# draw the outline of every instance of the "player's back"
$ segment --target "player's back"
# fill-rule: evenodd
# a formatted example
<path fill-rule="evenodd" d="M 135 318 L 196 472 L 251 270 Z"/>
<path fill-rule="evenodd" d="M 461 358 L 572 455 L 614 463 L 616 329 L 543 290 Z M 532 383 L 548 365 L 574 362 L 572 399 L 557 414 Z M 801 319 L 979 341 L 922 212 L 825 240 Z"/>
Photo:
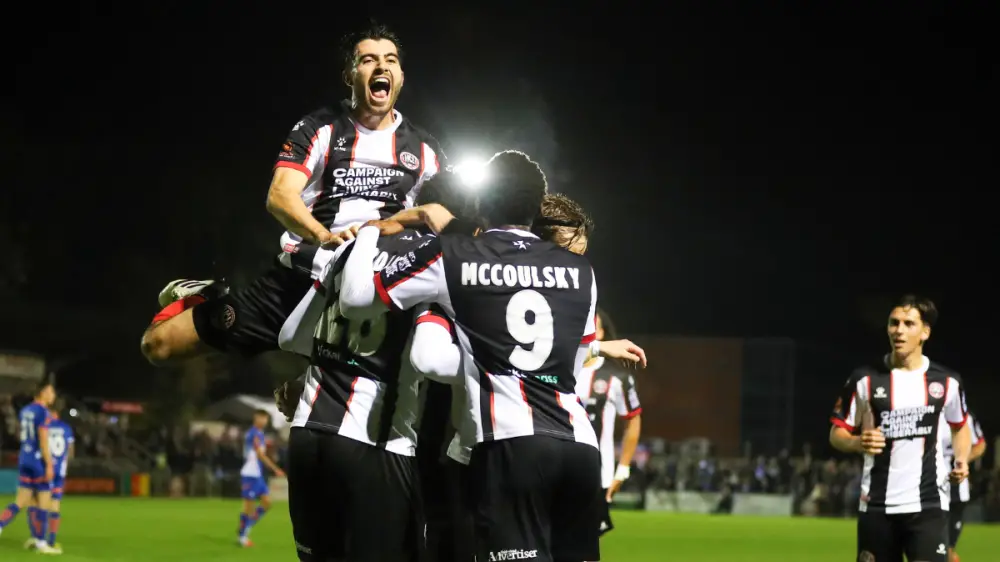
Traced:
<path fill-rule="evenodd" d="M 331 432 L 374 445 L 384 446 L 391 451 L 404 454 L 413 454 L 417 439 L 414 425 L 419 411 L 419 394 L 416 377 L 405 358 L 414 325 L 415 311 L 393 311 L 370 320 L 352 322 L 341 314 L 335 288 L 326 298 L 329 304 L 318 322 L 314 336 L 313 352 L 305 394 L 313 397 L 309 405 L 300 404 L 293 425 Z M 405 230 L 397 234 L 379 239 L 377 255 L 373 263 L 373 271 L 398 267 L 425 235 L 415 230 Z M 353 245 L 337 257 L 330 273 L 338 279 L 352 249 Z"/>
<path fill-rule="evenodd" d="M 30 459 L 37 460 L 41 458 L 40 435 L 40 429 L 49 427 L 51 420 L 47 408 L 38 402 L 33 401 L 21 409 L 19 413 L 20 435 L 20 454 L 22 462 Z"/>
<path fill-rule="evenodd" d="M 575 393 L 574 372 L 582 339 L 595 313 L 596 287 L 591 266 L 586 259 L 524 231 L 493 229 L 479 236 L 446 236 L 441 238 L 446 281 L 460 340 L 474 358 L 474 366 L 466 370 L 471 402 L 479 416 L 480 441 L 531 435 L 543 435 L 596 444 L 587 416 Z"/>

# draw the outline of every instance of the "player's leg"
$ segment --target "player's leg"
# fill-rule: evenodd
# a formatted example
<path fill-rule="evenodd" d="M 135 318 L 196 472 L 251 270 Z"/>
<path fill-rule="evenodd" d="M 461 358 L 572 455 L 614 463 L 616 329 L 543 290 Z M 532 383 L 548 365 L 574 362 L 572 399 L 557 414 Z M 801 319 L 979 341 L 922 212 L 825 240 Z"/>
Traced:
<path fill-rule="evenodd" d="M 949 534 L 948 549 L 948 558 L 949 562 L 959 562 L 959 557 L 956 549 L 962 530 L 964 523 L 964 511 L 965 503 L 958 501 L 952 501 L 950 504 L 948 534 Z"/>
<path fill-rule="evenodd" d="M 601 522 L 608 517 L 609 505 L 606 499 L 606 491 L 601 488 L 601 462 L 599 450 L 588 445 L 561 440 L 555 447 L 561 450 L 560 459 L 552 461 L 559 464 L 559 471 L 551 486 L 553 493 L 552 536 L 554 562 L 596 561 L 600 559 L 600 538 L 602 534 Z"/>
<path fill-rule="evenodd" d="M 239 520 L 238 535 L 238 542 L 243 546 L 251 546 L 249 539 L 249 532 L 252 526 L 252 521 L 256 510 L 257 492 L 256 479 L 252 477 L 241 477 L 241 493 L 242 501 Z"/>
<path fill-rule="evenodd" d="M 14 502 L 6 506 L 0 514 L 0 533 L 13 522 L 21 511 L 34 504 L 37 489 L 47 489 L 47 483 L 43 486 L 45 479 L 44 470 L 39 466 L 19 465 L 19 487 L 15 496 Z"/>
<path fill-rule="evenodd" d="M 199 294 L 170 305 L 186 308 L 172 317 L 151 325 L 143 336 L 142 352 L 152 364 L 160 364 L 184 359 L 211 349 L 249 356 L 276 349 L 278 334 L 285 320 L 311 286 L 312 281 L 308 274 L 276 264 L 261 276 L 245 287 L 216 295 L 209 294 L 217 284 L 207 288 Z M 194 302 L 198 297 L 204 298 L 204 302 Z"/>
<path fill-rule="evenodd" d="M 858 516 L 857 525 L 857 562 L 880 562 L 884 560 L 888 562 L 903 562 L 903 551 L 899 540 L 898 533 L 891 516 L 881 513 L 860 512 Z"/>
<path fill-rule="evenodd" d="M 349 506 L 352 501 L 353 488 L 342 470 L 348 457 L 336 457 L 338 451 L 326 452 L 326 434 L 296 426 L 291 431 L 289 439 L 287 478 L 288 482 L 289 510 L 297 556 L 301 562 L 330 562 L 346 559 L 346 520 L 350 515 Z"/>
<path fill-rule="evenodd" d="M 468 467 L 448 457 L 445 461 L 445 472 L 449 477 L 449 484 L 446 489 L 450 499 L 450 511 L 449 518 L 451 526 L 449 535 L 452 542 L 450 553 L 453 561 L 458 562 L 470 562 L 475 558 L 474 535 L 474 526 L 468 499 L 467 491 L 469 484 Z"/>
<path fill-rule="evenodd" d="M 553 453 L 545 449 L 558 440 L 539 437 L 519 437 L 511 439 L 481 443 L 474 448 L 468 469 L 470 481 L 468 492 L 474 527 L 475 555 L 478 560 L 495 560 L 502 556 L 512 559 L 529 559 L 544 562 L 552 562 L 551 521 L 552 490 L 545 488 L 554 482 L 557 468 L 552 466 Z"/>
<path fill-rule="evenodd" d="M 62 547 L 57 541 L 61 520 L 62 482 L 56 482 L 51 493 L 48 515 L 48 526 L 47 535 L 44 539 L 48 545 L 60 553 L 62 552 Z"/>
<path fill-rule="evenodd" d="M 910 515 L 905 520 L 903 549 L 909 562 L 948 562 L 948 514 L 942 509 L 933 509 Z"/>

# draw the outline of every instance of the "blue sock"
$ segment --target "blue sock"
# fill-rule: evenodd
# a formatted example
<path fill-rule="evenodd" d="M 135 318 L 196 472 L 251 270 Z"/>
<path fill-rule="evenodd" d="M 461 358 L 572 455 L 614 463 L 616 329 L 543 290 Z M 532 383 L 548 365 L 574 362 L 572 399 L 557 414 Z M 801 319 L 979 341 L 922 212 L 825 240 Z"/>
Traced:
<path fill-rule="evenodd" d="M 38 538 L 44 539 L 46 537 L 48 530 L 47 524 L 49 516 L 49 512 L 45 510 L 37 509 L 36 514 L 38 524 L 39 534 Z"/>
<path fill-rule="evenodd" d="M 30 506 L 26 509 L 27 519 L 27 524 L 29 525 L 30 537 L 37 539 L 43 538 L 39 535 L 37 515 L 38 507 Z"/>
<path fill-rule="evenodd" d="M 60 513 L 56 512 L 48 512 L 48 543 L 51 547 L 56 544 L 56 540 L 59 529 L 60 517 Z"/>
<path fill-rule="evenodd" d="M 249 516 L 245 513 L 241 513 L 240 516 L 239 537 L 244 538 L 246 534 L 249 529 L 250 525 L 250 521 Z"/>
<path fill-rule="evenodd" d="M 254 515 L 252 523 L 255 525 L 267 512 L 267 510 L 261 506 L 258 506 Z"/>
<path fill-rule="evenodd" d="M 15 519 L 20 510 L 20 509 L 16 504 L 12 503 L 13 504 L 8 505 L 0 515 L 0 529 L 4 528 L 11 522 Z"/>

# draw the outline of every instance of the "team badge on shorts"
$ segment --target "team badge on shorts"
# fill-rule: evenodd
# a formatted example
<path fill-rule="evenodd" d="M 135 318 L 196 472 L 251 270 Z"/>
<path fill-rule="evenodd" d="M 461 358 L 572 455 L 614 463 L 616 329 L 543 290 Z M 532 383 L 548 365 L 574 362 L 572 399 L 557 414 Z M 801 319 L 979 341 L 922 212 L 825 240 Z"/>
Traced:
<path fill-rule="evenodd" d="M 875 558 L 874 554 L 868 551 L 862 551 L 859 555 L 858 562 L 875 562 Z"/>
<path fill-rule="evenodd" d="M 400 162 L 409 169 L 413 170 L 417 170 L 420 165 L 419 159 L 413 154 L 405 151 L 400 153 L 399 158 Z"/>
<path fill-rule="evenodd" d="M 235 324 L 236 314 L 234 309 L 230 304 L 226 304 L 219 313 L 218 321 L 221 327 L 226 330 L 230 329 Z"/>
<path fill-rule="evenodd" d="M 941 399 L 944 395 L 945 391 L 944 387 L 941 383 L 937 382 L 933 382 L 928 385 L 928 392 L 930 396 L 936 399 Z"/>

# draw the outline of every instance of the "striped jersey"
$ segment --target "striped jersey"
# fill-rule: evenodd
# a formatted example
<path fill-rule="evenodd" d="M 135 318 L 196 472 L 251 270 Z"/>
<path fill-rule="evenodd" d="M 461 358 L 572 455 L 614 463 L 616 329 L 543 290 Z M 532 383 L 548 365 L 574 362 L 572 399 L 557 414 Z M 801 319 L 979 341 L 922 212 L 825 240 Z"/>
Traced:
<path fill-rule="evenodd" d="M 274 167 L 287 167 L 301 171 L 309 177 L 302 193 L 303 200 L 318 221 L 336 232 L 352 225 L 389 216 L 412 204 L 423 182 L 441 169 L 443 155 L 438 144 L 431 136 L 394 110 L 395 118 L 390 127 L 380 130 L 369 130 L 352 118 L 350 101 L 345 101 L 336 107 L 319 109 L 298 121 L 287 136 Z M 282 249 L 288 253 L 294 253 L 301 239 L 293 233 L 285 232 L 282 236 Z"/>
<path fill-rule="evenodd" d="M 861 487 L 860 512 L 913 513 L 928 509 L 948 510 L 950 503 L 950 466 L 946 462 L 940 442 L 941 420 L 953 427 L 960 428 L 966 423 L 967 412 L 964 390 L 960 375 L 924 357 L 919 368 L 911 371 L 890 368 L 884 360 L 878 364 L 857 369 L 848 380 L 835 406 L 831 423 L 852 432 L 861 430 L 862 420 L 857 412 L 868 407 L 886 439 L 886 448 L 879 456 L 865 455 Z"/>
<path fill-rule="evenodd" d="M 941 444 L 946 465 L 952 466 L 954 462 L 954 452 L 950 427 L 945 426 L 946 422 L 942 420 L 942 425 L 939 430 L 941 438 Z M 951 501 L 964 503 L 971 500 L 969 477 L 956 486 L 952 486 Z M 985 436 L 977 419 L 969 411 L 967 423 L 972 433 L 972 445 L 974 446 L 984 441 Z"/>
<path fill-rule="evenodd" d="M 453 234 L 434 238 L 420 244 L 409 256 L 376 274 L 374 281 L 377 294 L 391 310 L 407 310 L 421 303 L 438 303 L 454 321 L 457 339 L 466 359 L 462 365 L 468 404 L 467 411 L 475 427 L 476 443 L 539 434 L 598 446 L 584 407 L 575 393 L 576 369 L 595 333 L 594 316 L 598 291 L 588 259 L 517 229 L 492 229 L 478 236 Z"/>
<path fill-rule="evenodd" d="M 364 322 L 351 322 L 340 313 L 338 288 L 343 267 L 355 246 L 351 243 L 337 253 L 322 284 L 325 307 L 313 334 L 313 348 L 306 384 L 291 426 L 330 432 L 399 454 L 414 456 L 417 442 L 416 424 L 420 407 L 420 378 L 407 360 L 416 316 L 415 311 L 395 311 Z M 372 271 L 384 270 L 411 254 L 407 250 L 420 240 L 434 238 L 414 230 L 405 230 L 397 234 L 379 239 L 377 256 L 372 265 Z"/>
<path fill-rule="evenodd" d="M 614 438 L 616 417 L 631 419 L 642 412 L 633 375 L 613 361 L 608 361 L 598 356 L 591 365 L 584 365 L 576 382 L 576 392 L 583 401 L 590 421 L 598 438 L 602 469 L 602 488 L 609 488 L 613 480 L 615 457 L 615 443 Z"/>

